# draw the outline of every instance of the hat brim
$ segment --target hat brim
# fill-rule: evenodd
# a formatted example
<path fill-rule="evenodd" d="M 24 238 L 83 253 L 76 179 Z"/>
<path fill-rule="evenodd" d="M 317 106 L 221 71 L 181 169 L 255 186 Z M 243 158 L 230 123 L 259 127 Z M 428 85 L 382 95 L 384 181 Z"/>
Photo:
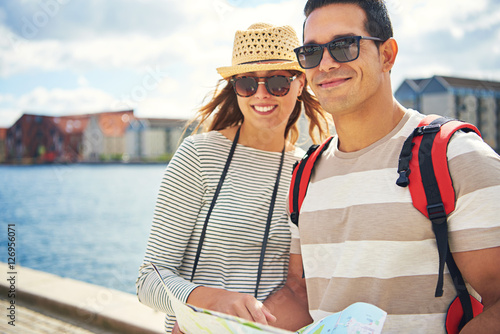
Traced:
<path fill-rule="evenodd" d="M 305 72 L 303 68 L 301 68 L 298 62 L 284 62 L 280 63 L 253 63 L 237 65 L 230 66 L 217 68 L 217 72 L 225 79 L 227 79 L 235 75 L 243 73 L 261 71 L 284 70 L 292 70 L 296 71 Z"/>

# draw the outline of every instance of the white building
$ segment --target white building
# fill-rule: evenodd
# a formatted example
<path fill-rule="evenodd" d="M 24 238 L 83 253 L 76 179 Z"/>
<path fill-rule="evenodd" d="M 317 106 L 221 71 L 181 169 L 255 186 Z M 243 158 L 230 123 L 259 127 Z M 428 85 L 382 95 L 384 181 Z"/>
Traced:
<path fill-rule="evenodd" d="M 129 125 L 134 119 L 133 110 L 128 111 L 110 112 L 97 113 L 89 115 L 88 123 L 83 133 L 83 143 L 82 156 L 84 161 L 121 160 L 123 155 L 126 151 L 125 132 Z"/>
<path fill-rule="evenodd" d="M 127 159 L 130 161 L 165 161 L 169 160 L 177 148 L 182 136 L 187 120 L 174 119 L 138 118 L 131 122 L 125 134 Z"/>
<path fill-rule="evenodd" d="M 500 148 L 500 82 L 440 76 L 433 76 L 432 78 L 422 79 L 406 79 L 395 92 L 396 99 L 405 107 L 415 109 L 425 114 L 437 114 L 462 120 L 476 125 L 481 132 L 483 139 L 498 152 Z"/>

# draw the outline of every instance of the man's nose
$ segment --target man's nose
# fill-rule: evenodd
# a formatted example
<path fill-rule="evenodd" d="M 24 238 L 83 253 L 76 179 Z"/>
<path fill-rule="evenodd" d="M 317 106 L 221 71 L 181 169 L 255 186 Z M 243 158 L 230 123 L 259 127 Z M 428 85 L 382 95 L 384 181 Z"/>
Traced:
<path fill-rule="evenodd" d="M 322 58 L 319 65 L 319 70 L 322 71 L 326 72 L 332 69 L 333 68 L 338 68 L 340 65 L 331 55 L 326 46 L 323 49 L 323 53 Z"/>

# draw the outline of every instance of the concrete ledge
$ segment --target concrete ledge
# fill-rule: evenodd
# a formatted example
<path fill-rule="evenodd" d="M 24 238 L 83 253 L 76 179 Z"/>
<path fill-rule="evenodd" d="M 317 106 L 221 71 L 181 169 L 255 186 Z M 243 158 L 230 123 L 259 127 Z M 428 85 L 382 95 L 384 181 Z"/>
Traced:
<path fill-rule="evenodd" d="M 75 321 L 108 330 L 126 334 L 130 333 L 151 334 L 164 333 L 164 314 L 156 311 L 140 303 L 135 295 L 104 287 L 31 269 L 24 267 L 16 266 L 15 285 L 15 303 L 21 302 L 65 317 L 69 317 Z M 7 278 L 0 280 L 0 293 L 6 297 L 10 287 L 9 276 L 6 269 Z M 0 262 L 0 268 L 9 268 L 6 263 Z"/>

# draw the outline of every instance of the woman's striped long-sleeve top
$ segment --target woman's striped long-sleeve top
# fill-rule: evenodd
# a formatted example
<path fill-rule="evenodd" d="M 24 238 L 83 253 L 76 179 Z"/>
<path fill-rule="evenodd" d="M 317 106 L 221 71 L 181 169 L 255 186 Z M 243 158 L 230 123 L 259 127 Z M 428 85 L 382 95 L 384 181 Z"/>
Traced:
<path fill-rule="evenodd" d="M 166 329 L 168 333 L 175 320 L 172 309 L 162 285 L 152 269 L 151 262 L 156 263 L 168 287 L 184 303 L 193 289 L 200 285 L 226 289 L 254 295 L 263 236 L 272 195 L 281 157 L 281 152 L 270 152 L 255 149 L 238 144 L 209 222 L 194 280 L 190 280 L 201 231 L 229 152 L 232 142 L 217 131 L 191 136 L 185 139 L 166 168 L 157 199 L 152 225 L 143 264 L 140 268 L 136 286 L 139 300 L 148 306 L 166 313 Z M 286 200 L 293 164 L 305 154 L 301 149 L 285 153 L 284 162 L 267 245 L 257 299 L 261 301 L 284 284 L 286 278 L 289 255 L 290 234 L 286 213 Z"/>

